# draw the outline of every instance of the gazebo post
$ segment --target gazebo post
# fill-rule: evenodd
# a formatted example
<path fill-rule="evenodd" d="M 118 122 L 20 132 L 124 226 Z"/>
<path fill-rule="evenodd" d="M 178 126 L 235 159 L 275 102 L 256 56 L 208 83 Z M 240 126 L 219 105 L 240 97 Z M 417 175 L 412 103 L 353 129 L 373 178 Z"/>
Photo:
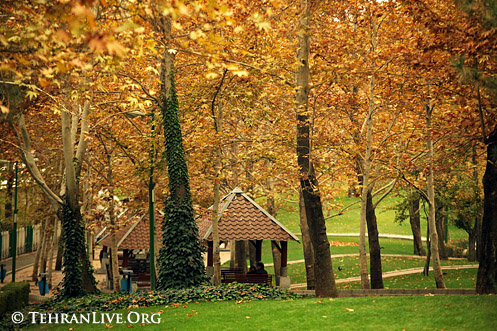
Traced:
<path fill-rule="evenodd" d="M 212 276 L 214 272 L 213 263 L 213 241 L 208 241 L 207 263 L 206 273 L 208 277 L 210 277 Z"/>
<path fill-rule="evenodd" d="M 287 241 L 280 241 L 281 253 L 281 259 L 280 280 L 280 287 L 283 288 L 289 288 L 290 286 L 290 277 L 288 277 L 287 264 Z"/>
<path fill-rule="evenodd" d="M 256 240 L 256 261 L 259 262 L 262 260 L 262 240 Z"/>

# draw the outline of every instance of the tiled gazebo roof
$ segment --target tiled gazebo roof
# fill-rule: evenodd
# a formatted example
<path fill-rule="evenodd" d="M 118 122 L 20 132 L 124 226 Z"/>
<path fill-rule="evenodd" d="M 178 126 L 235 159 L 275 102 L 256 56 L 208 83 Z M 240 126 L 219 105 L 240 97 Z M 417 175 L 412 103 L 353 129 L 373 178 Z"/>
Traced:
<path fill-rule="evenodd" d="M 143 214 L 145 215 L 139 216 L 137 220 L 125 226 L 116 232 L 116 236 L 118 249 L 150 249 L 149 222 L 149 217 L 148 213 Z M 163 218 L 159 212 L 155 217 L 155 228 L 157 238 L 161 238 L 162 232 L 160 225 Z M 111 246 L 111 237 L 109 233 L 100 243 L 109 247 Z"/>
<path fill-rule="evenodd" d="M 218 224 L 220 241 L 235 240 L 265 240 L 288 241 L 298 241 L 298 238 L 272 216 L 237 187 L 232 192 L 223 198 L 220 202 L 220 214 Z M 212 241 L 212 221 L 210 215 L 205 215 L 197 222 L 199 230 L 199 236 L 201 240 Z"/>

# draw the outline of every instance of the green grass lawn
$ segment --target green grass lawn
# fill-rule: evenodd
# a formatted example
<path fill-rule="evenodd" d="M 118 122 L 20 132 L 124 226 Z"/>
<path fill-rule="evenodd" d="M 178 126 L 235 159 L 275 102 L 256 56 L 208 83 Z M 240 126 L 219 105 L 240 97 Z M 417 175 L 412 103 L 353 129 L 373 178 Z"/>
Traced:
<path fill-rule="evenodd" d="M 404 240 L 380 238 L 380 246 L 384 248 L 380 251 L 384 254 L 390 254 L 413 255 L 413 242 L 408 240 Z M 288 242 L 288 261 L 292 261 L 299 260 L 304 258 L 303 253 L 302 244 L 295 242 Z M 340 254 L 359 254 L 359 246 L 339 246 L 341 247 L 332 246 L 330 248 L 331 254 L 335 255 Z M 262 254 L 262 260 L 265 264 L 273 262 L 270 241 L 263 241 Z M 359 237 L 329 237 L 330 240 L 348 243 L 359 243 Z M 367 252 L 369 249 L 368 243 L 366 246 Z"/>
<path fill-rule="evenodd" d="M 407 296 L 405 297 L 373 297 L 326 299 L 310 298 L 287 301 L 256 301 L 237 303 L 232 301 L 224 302 L 209 302 L 193 303 L 182 305 L 160 306 L 144 308 L 132 308 L 132 316 L 143 314 L 161 313 L 161 323 L 144 325 L 127 323 L 110 325 L 100 324 L 60 325 L 37 325 L 28 329 L 33 330 L 105 330 L 109 328 L 113 330 L 128 330 L 132 327 L 139 330 L 274 330 L 282 329 L 291 330 L 495 330 L 497 323 L 497 296 Z M 125 321 L 129 311 L 122 310 L 123 318 Z"/>
<path fill-rule="evenodd" d="M 410 235 L 412 234 L 409 222 L 404 222 L 400 224 L 394 222 L 395 216 L 395 211 L 391 208 L 401 201 L 401 197 L 389 196 L 382 201 L 377 207 L 376 212 L 379 234 L 391 234 Z M 326 222 L 327 233 L 359 233 L 360 209 L 360 202 L 345 211 L 342 215 L 330 218 Z M 298 204 L 294 203 L 285 203 L 278 211 L 277 219 L 288 228 L 292 232 L 300 232 L 299 219 Z M 347 206 L 355 202 L 360 201 L 360 198 L 355 198 L 341 197 L 325 205 L 323 212 L 327 217 L 327 207 L 332 205 L 341 208 L 340 206 Z M 468 237 L 467 232 L 449 224 L 449 239 L 459 239 Z M 426 219 L 422 210 L 421 212 L 421 231 L 423 236 L 426 236 Z M 338 210 L 333 208 L 329 210 L 331 215 L 336 214 Z"/>
<path fill-rule="evenodd" d="M 426 277 L 420 273 L 389 278 L 383 278 L 385 288 L 396 289 L 408 288 L 409 289 L 415 289 L 436 288 L 436 286 L 433 273 L 431 272 Z M 473 269 L 444 270 L 444 280 L 447 288 L 476 288 L 477 267 Z M 340 289 L 360 289 L 361 287 L 360 282 L 353 282 L 349 283 L 336 285 Z"/>
<path fill-rule="evenodd" d="M 359 257 L 338 257 L 332 259 L 333 267 L 336 280 L 337 279 L 341 279 L 358 276 L 360 276 Z M 424 267 L 425 259 L 392 257 L 382 257 L 382 268 L 383 272 L 399 270 L 420 267 Z M 292 284 L 301 283 L 306 283 L 305 263 L 297 263 L 288 265 L 288 274 L 290 277 Z M 451 260 L 447 261 L 442 261 L 443 266 L 455 265 L 470 264 L 467 260 Z M 274 274 L 274 270 L 273 267 L 266 267 L 269 274 Z M 473 286 L 468 287 L 475 287 L 474 283 Z"/>

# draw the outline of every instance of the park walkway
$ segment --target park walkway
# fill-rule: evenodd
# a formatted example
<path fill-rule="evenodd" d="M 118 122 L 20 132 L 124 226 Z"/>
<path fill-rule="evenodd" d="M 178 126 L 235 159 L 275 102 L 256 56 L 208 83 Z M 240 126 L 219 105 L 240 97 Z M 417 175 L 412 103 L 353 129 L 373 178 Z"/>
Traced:
<path fill-rule="evenodd" d="M 27 268 L 32 266 L 34 263 L 36 255 L 36 251 L 34 252 L 28 253 L 17 256 L 16 261 L 16 271 L 20 271 Z M 5 268 L 7 270 L 6 279 L 7 280 L 11 274 L 12 268 L 12 258 L 6 258 L 8 259 L 1 260 L 0 263 L 5 265 L 4 266 L 4 270 Z"/>
<path fill-rule="evenodd" d="M 384 278 L 388 278 L 401 276 L 413 274 L 421 274 L 424 270 L 423 266 L 422 267 L 414 268 L 404 269 L 386 272 L 383 272 L 382 277 Z M 478 268 L 478 264 L 470 264 L 466 265 L 442 266 L 442 270 L 452 270 L 467 269 L 471 269 Z M 354 282 L 362 280 L 360 276 L 351 277 L 341 279 L 337 279 L 334 281 L 338 284 Z M 290 288 L 293 289 L 306 288 L 307 284 L 305 283 L 300 283 L 298 284 L 291 284 Z M 433 268 L 430 268 L 430 271 L 433 271 Z"/>
<path fill-rule="evenodd" d="M 414 241 L 413 240 L 413 236 L 411 235 L 386 234 L 378 234 L 379 238 L 406 240 Z M 359 237 L 361 233 L 327 233 L 328 238 L 329 237 Z M 300 237 L 303 235 L 300 233 L 295 233 L 296 236 Z M 422 241 L 426 241 L 426 237 L 421 237 Z M 366 237 L 368 237 L 368 235 L 366 232 Z"/>

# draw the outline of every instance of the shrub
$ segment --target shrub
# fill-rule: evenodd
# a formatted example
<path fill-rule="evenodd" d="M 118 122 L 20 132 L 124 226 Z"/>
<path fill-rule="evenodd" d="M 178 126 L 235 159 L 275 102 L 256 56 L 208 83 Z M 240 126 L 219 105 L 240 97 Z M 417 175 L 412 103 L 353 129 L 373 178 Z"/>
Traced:
<path fill-rule="evenodd" d="M 6 284 L 1 290 L 0 295 L 0 316 L 9 311 L 13 311 L 22 308 L 28 305 L 29 299 L 30 286 L 28 282 L 17 282 L 13 283 Z"/>
<path fill-rule="evenodd" d="M 47 300 L 38 307 L 38 311 L 57 312 L 61 313 L 76 312 L 111 311 L 133 307 L 145 307 L 157 305 L 165 305 L 186 303 L 196 301 L 223 301 L 234 300 L 238 301 L 271 299 L 276 300 L 282 300 L 302 297 L 290 291 L 262 284 L 247 284 L 231 283 L 218 286 L 211 286 L 205 285 L 183 289 L 168 289 L 163 291 L 135 292 L 128 295 L 123 295 L 119 293 L 113 293 L 94 295 L 90 295 L 83 297 L 64 300 Z"/>

